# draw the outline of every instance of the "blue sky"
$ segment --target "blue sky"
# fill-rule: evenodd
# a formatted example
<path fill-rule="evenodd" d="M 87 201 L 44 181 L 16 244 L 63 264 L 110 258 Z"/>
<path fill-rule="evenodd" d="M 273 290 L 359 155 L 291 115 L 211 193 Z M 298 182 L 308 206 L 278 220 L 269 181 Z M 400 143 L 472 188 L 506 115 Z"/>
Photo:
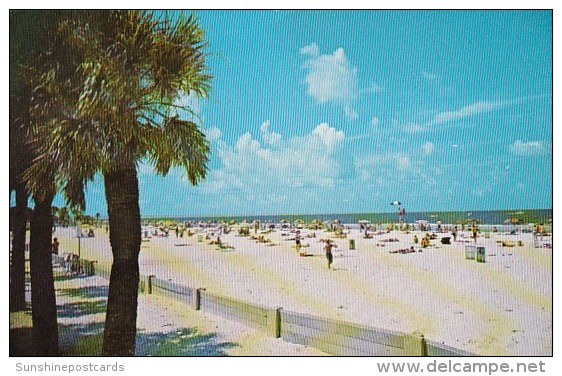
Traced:
<path fill-rule="evenodd" d="M 208 99 L 183 98 L 200 117 L 201 126 L 210 141 L 212 152 L 207 179 L 194 188 L 177 169 L 164 177 L 155 175 L 149 164 L 139 166 L 141 212 L 143 216 L 166 215 L 182 216 L 308 213 L 389 212 L 391 200 L 401 200 L 409 211 L 552 208 L 552 16 L 550 11 L 196 11 L 209 43 L 208 67 L 214 78 Z M 101 177 L 88 186 L 86 213 L 107 215 Z"/>

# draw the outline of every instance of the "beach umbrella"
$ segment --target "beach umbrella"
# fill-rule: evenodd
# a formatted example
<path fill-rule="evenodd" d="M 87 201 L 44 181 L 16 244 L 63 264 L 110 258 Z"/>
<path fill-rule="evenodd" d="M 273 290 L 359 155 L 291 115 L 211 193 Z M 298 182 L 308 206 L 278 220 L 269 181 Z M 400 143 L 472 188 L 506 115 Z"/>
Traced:
<path fill-rule="evenodd" d="M 389 204 L 391 205 L 402 205 L 400 201 L 394 201 Z"/>
<path fill-rule="evenodd" d="M 285 219 L 283 219 L 279 222 L 282 223 L 288 223 L 289 221 Z"/>
<path fill-rule="evenodd" d="M 359 220 L 358 223 L 361 224 L 367 224 L 371 222 L 367 220 L 366 220 Z"/>

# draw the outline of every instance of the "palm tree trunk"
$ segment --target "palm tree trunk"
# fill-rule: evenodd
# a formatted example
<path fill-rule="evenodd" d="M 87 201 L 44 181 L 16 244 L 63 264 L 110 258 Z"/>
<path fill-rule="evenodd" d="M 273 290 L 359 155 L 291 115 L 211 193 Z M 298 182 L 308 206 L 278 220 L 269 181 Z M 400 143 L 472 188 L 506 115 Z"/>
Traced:
<path fill-rule="evenodd" d="M 34 351 L 35 356 L 59 356 L 57 316 L 52 264 L 51 247 L 53 218 L 51 207 L 55 192 L 45 194 L 42 199 L 34 197 L 35 205 L 33 216 L 31 220 L 30 231 L 30 268 L 32 295 L 32 317 L 33 325 L 32 332 Z"/>
<path fill-rule="evenodd" d="M 104 174 L 105 191 L 108 208 L 110 241 L 113 255 L 113 263 L 111 271 L 102 355 L 107 356 L 133 356 L 135 352 L 137 309 L 137 298 L 139 279 L 139 265 L 138 260 L 141 243 L 141 232 L 140 211 L 138 203 L 139 197 L 137 173 L 135 163 L 131 162 L 120 168 Z"/>
<path fill-rule="evenodd" d="M 12 244 L 12 259 L 10 273 L 10 311 L 18 311 L 26 309 L 25 294 L 25 249 L 26 237 L 27 215 L 27 208 L 28 194 L 23 184 L 18 184 L 15 189 L 16 199 L 16 207 L 12 225 L 12 231 L 13 235 Z"/>

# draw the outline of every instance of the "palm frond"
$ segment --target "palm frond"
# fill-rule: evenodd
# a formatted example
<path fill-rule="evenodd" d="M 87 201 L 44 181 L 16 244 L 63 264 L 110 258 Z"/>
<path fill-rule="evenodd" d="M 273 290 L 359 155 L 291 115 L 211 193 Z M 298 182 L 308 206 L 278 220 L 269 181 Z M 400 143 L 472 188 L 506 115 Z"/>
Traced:
<path fill-rule="evenodd" d="M 204 134 L 200 131 L 195 123 L 174 117 L 167 120 L 161 128 L 148 128 L 145 130 L 146 134 L 146 140 L 152 140 L 148 150 L 148 155 L 149 159 L 154 166 L 156 172 L 166 175 L 171 167 L 183 167 L 191 184 L 195 185 L 206 176 L 208 159 L 208 155 L 210 150 L 210 146 Z"/>

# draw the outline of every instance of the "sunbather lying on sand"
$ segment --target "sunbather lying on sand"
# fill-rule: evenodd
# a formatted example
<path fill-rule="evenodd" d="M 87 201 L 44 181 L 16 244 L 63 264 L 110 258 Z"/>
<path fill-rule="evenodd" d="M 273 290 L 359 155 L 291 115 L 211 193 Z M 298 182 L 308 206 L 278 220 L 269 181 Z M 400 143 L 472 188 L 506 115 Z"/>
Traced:
<path fill-rule="evenodd" d="M 218 245 L 219 249 L 223 250 L 226 249 L 236 249 L 233 246 L 226 243 L 223 243 Z"/>
<path fill-rule="evenodd" d="M 396 254 L 400 254 L 415 253 L 416 251 L 412 245 L 408 250 L 408 248 L 395 250 L 391 251 L 389 251 L 389 253 Z M 421 250 L 420 251 L 421 253 Z"/>
<path fill-rule="evenodd" d="M 396 242 L 400 241 L 396 238 L 390 238 L 386 239 L 381 239 L 380 242 Z"/>

